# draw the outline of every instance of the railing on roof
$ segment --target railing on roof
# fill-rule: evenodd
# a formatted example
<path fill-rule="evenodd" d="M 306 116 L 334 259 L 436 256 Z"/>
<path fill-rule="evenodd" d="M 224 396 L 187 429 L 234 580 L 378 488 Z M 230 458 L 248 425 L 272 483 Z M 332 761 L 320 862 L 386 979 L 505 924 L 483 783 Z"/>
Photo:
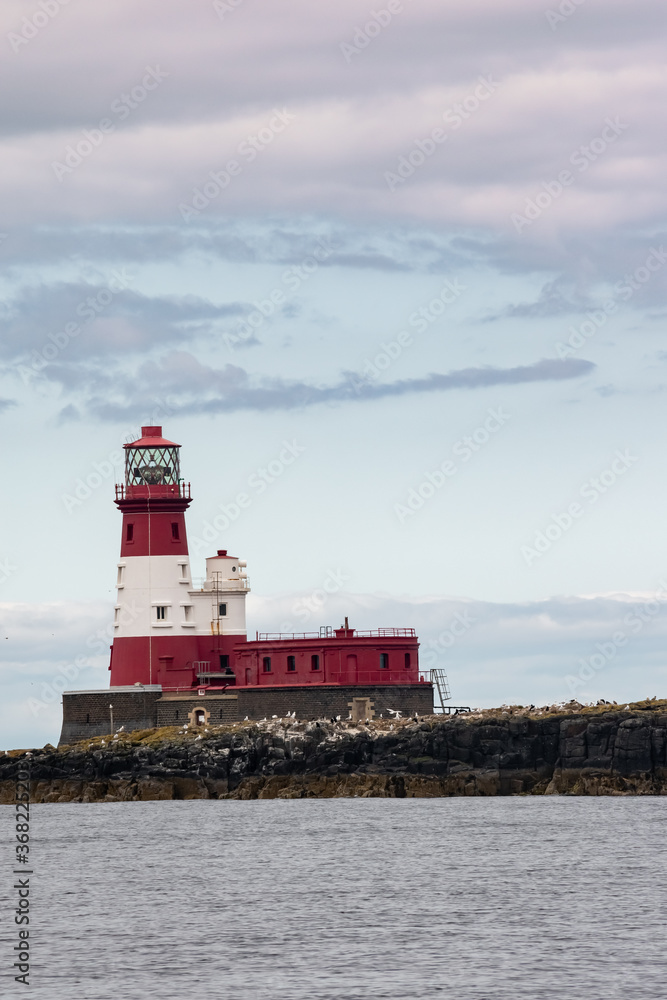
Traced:
<path fill-rule="evenodd" d="M 256 632 L 256 641 L 287 641 L 309 639 L 329 639 L 336 638 L 335 631 L 331 626 L 322 626 L 318 632 L 285 633 L 279 632 Z M 417 636 L 414 628 L 379 628 L 372 630 L 358 630 L 348 629 L 348 638 L 383 638 L 404 637 L 413 638 Z"/>
<path fill-rule="evenodd" d="M 116 500 L 123 500 L 137 498 L 145 498 L 149 496 L 162 499 L 166 496 L 174 496 L 183 499 L 191 500 L 191 484 L 182 481 L 177 484 L 156 484 L 151 494 L 151 488 L 145 484 L 128 485 L 122 484 L 115 484 L 115 496 Z"/>

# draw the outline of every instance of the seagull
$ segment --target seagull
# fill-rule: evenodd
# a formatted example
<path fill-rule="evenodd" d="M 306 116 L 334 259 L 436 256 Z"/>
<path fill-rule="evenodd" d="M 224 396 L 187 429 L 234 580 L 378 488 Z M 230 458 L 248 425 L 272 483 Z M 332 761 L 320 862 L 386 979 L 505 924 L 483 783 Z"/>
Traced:
<path fill-rule="evenodd" d="M 244 719 L 244 721 L 248 721 L 249 716 L 248 718 L 247 714 Z"/>
<path fill-rule="evenodd" d="M 272 715 L 273 720 L 274 719 L 278 718 L 278 716 L 276 715 Z"/>
<path fill-rule="evenodd" d="M 26 752 L 25 756 L 27 757 L 31 757 L 34 755 L 30 752 Z"/>
<path fill-rule="evenodd" d="M 123 732 L 125 728 L 124 725 L 120 727 L 119 728 L 117 731 L 118 733 Z"/>
<path fill-rule="evenodd" d="M 197 741 L 202 739 L 202 735 L 200 733 L 195 739 L 195 741 Z"/>

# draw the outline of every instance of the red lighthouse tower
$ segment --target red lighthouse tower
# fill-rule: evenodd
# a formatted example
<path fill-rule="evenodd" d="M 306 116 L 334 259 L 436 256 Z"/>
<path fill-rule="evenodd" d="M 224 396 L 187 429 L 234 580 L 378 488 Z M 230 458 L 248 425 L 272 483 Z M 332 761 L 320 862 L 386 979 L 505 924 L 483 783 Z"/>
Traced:
<path fill-rule="evenodd" d="M 197 660 L 197 641 L 189 612 L 188 590 L 191 580 L 185 520 L 185 512 L 191 502 L 190 489 L 180 478 L 179 445 L 163 438 L 161 427 L 145 426 L 140 439 L 125 445 L 125 484 L 116 487 L 116 503 L 123 515 L 121 550 L 116 582 L 118 597 L 115 609 L 114 636 L 110 669 L 112 687 L 138 683 L 146 685 L 160 683 L 168 668 L 173 683 L 191 683 L 192 663 Z"/>

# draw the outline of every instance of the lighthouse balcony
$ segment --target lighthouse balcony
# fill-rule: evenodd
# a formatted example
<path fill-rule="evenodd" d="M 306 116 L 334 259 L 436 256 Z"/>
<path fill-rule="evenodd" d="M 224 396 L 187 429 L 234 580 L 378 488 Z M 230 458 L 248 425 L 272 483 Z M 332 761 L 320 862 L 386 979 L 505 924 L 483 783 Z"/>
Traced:
<path fill-rule="evenodd" d="M 116 501 L 151 498 L 175 498 L 191 500 L 191 484 L 181 481 L 177 483 L 158 483 L 150 485 L 144 484 L 115 484 L 115 497 Z"/>

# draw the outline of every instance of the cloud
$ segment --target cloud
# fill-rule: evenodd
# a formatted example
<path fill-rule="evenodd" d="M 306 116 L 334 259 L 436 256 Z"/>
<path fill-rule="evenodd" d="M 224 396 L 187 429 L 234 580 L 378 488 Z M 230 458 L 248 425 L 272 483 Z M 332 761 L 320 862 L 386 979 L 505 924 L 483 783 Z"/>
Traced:
<path fill-rule="evenodd" d="M 7 410 L 17 405 L 15 400 L 12 399 L 0 398 L 0 414 Z"/>
<path fill-rule="evenodd" d="M 7 305 L 5 317 L 0 320 L 0 357 L 15 361 L 29 357 L 33 350 L 41 354 L 48 347 L 45 358 L 64 350 L 74 359 L 142 353 L 165 343 L 210 336 L 227 320 L 245 314 L 253 306 L 236 302 L 219 305 L 196 296 L 149 296 L 127 288 L 133 279 L 124 268 L 113 272 L 106 284 L 77 282 L 24 286 Z M 74 324 L 77 332 L 68 331 L 68 324 Z"/>
<path fill-rule="evenodd" d="M 29 43 L 3 61 L 2 80 L 8 99 L 1 142 L 4 199 L 0 204 L 3 225 L 30 220 L 84 224 L 113 221 L 179 226 L 179 205 L 235 157 L 243 167 L 227 189 L 214 197 L 198 219 L 256 217 L 276 212 L 342 219 L 469 228 L 514 237 L 510 217 L 566 167 L 576 179 L 530 227 L 537 243 L 552 244 L 559 233 L 605 233 L 617 225 L 638 228 L 666 218 L 667 198 L 662 181 L 667 150 L 663 94 L 667 73 L 663 63 L 661 37 L 667 14 L 659 0 L 640 0 L 629 9 L 623 0 L 583 4 L 558 31 L 550 30 L 544 7 L 528 11 L 524 0 L 477 0 L 458 7 L 429 0 L 404 5 L 403 11 L 346 64 L 341 49 L 372 15 L 355 0 L 343 0 L 333 8 L 292 0 L 258 14 L 255 4 L 244 2 L 221 23 L 211 3 L 193 6 L 181 0 L 145 0 L 140 17 L 129 0 L 101 0 L 91 8 L 81 4 L 64 9 Z M 60 182 L 51 166 L 106 117 L 114 129 Z M 252 159 L 238 152 L 243 141 L 266 125 L 275 108 L 287 108 L 296 119 Z M 391 191 L 384 177 L 440 126 L 448 138 Z M 159 64 L 166 78 L 121 119 L 113 110 L 114 101 L 139 85 L 148 63 Z M 628 124 L 621 134 L 581 170 L 569 158 L 595 139 L 610 116 Z M 6 0 L 2 14 L 7 33 L 19 29 L 26 9 L 20 0 Z M 474 104 L 480 77 L 494 81 L 491 96 Z M 67 52 L 67 72 L 57 72 L 63 50 Z"/>
<path fill-rule="evenodd" d="M 431 373 L 423 377 L 379 383 L 352 372 L 346 372 L 338 382 L 328 385 L 316 384 L 302 380 L 250 376 L 244 368 L 229 364 L 219 370 L 204 364 L 187 351 L 176 351 L 157 361 L 148 361 L 133 375 L 106 367 L 49 365 L 45 370 L 46 376 L 81 395 L 87 389 L 82 405 L 97 419 L 115 421 L 131 418 L 144 411 L 146 398 L 156 393 L 169 400 L 170 412 L 180 414 L 205 414 L 251 410 L 262 412 L 299 409 L 320 404 L 366 402 L 407 395 L 539 382 L 568 380 L 590 374 L 595 368 L 594 363 L 581 359 L 545 359 L 533 364 L 505 369 L 490 367 L 464 369 L 443 374 Z"/>

